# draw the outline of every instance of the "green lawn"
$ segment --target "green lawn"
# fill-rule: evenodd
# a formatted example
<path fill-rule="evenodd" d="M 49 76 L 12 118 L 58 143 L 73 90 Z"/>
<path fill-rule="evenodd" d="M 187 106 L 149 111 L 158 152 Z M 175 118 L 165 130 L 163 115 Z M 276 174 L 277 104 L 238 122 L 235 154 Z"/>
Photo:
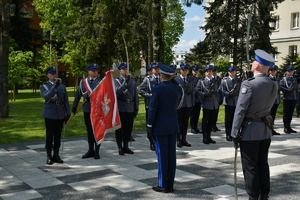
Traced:
<path fill-rule="evenodd" d="M 20 90 L 16 97 L 16 101 L 10 101 L 9 104 L 10 109 L 9 114 L 9 118 L 4 119 L 0 119 L 0 144 L 9 143 L 29 141 L 41 140 L 45 139 L 45 132 L 44 119 L 41 115 L 43 107 L 43 99 L 41 98 L 39 93 L 33 95 L 32 90 Z M 86 132 L 83 117 L 83 113 L 79 112 L 73 119 L 65 128 L 65 137 L 80 136 L 86 135 Z M 140 107 L 138 116 L 135 120 L 134 127 L 135 130 L 141 130 L 145 129 L 145 110 L 144 101 L 140 95 Z M 72 87 L 67 88 L 69 96 L 70 105 L 72 105 L 74 98 L 74 88 Z M 218 122 L 224 122 L 224 106 L 222 105 L 219 113 Z M 281 103 L 278 109 L 277 116 L 282 116 L 282 105 Z M 202 113 L 200 115 L 199 123 L 201 123 Z"/>

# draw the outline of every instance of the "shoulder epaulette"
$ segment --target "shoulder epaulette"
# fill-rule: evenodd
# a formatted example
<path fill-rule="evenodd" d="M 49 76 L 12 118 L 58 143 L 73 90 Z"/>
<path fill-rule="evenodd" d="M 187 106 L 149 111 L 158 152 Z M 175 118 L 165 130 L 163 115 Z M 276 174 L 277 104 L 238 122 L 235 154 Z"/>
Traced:
<path fill-rule="evenodd" d="M 256 78 L 254 77 L 247 79 L 249 81 L 254 80 Z"/>

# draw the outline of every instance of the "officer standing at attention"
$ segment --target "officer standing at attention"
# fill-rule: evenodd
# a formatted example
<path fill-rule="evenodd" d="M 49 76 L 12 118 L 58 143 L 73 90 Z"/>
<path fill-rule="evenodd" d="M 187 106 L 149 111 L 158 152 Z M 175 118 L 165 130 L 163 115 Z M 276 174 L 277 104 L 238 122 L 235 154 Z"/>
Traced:
<path fill-rule="evenodd" d="M 204 67 L 205 74 L 205 78 L 199 80 L 195 89 L 196 95 L 200 96 L 202 100 L 203 115 L 202 120 L 203 144 L 217 143 L 211 138 L 211 134 L 213 123 L 213 121 L 219 106 L 219 102 L 217 94 L 218 90 L 218 84 L 217 84 L 215 79 L 213 79 L 213 75 L 212 69 L 213 71 L 213 67 L 212 65 L 208 65 Z"/>
<path fill-rule="evenodd" d="M 150 98 L 147 122 L 147 128 L 149 133 L 153 136 L 156 148 L 156 152 L 158 160 L 158 185 L 152 188 L 154 191 L 159 192 L 169 193 L 174 191 L 173 187 L 174 183 L 175 174 L 176 168 L 176 135 L 178 134 L 179 130 L 177 111 L 178 107 L 182 98 L 183 94 L 182 90 L 180 86 L 175 84 L 170 81 L 173 75 L 174 71 L 173 69 L 165 65 L 160 64 L 160 77 L 161 83 L 153 88 Z"/>
<path fill-rule="evenodd" d="M 241 159 L 245 183 L 246 183 L 246 191 L 249 196 L 249 200 L 266 200 L 270 191 L 270 175 L 268 161 L 268 151 L 270 146 L 272 133 L 271 127 L 273 123 L 270 111 L 277 95 L 278 85 L 267 76 L 268 70 L 275 60 L 269 54 L 262 50 L 255 50 L 255 60 L 252 65 L 252 71 L 255 76 L 242 82 L 241 88 L 234 116 L 233 125 L 231 134 L 236 149 L 240 144 Z M 238 132 L 241 128 L 242 132 Z"/>
<path fill-rule="evenodd" d="M 190 145 L 186 140 L 188 126 L 188 122 L 192 108 L 194 105 L 195 100 L 194 99 L 194 89 L 193 80 L 191 77 L 187 77 L 189 70 L 190 66 L 186 64 L 181 64 L 180 67 L 180 71 L 181 75 L 175 76 L 174 79 L 183 89 L 184 91 L 184 98 L 182 106 L 178 111 L 178 121 L 180 129 L 180 131 L 177 137 L 177 147 L 188 146 L 186 147 L 191 147 L 191 143 Z"/>
<path fill-rule="evenodd" d="M 149 75 L 144 78 L 143 81 L 137 89 L 137 91 L 140 95 L 144 97 L 145 102 L 146 120 L 147 122 L 147 115 L 148 109 L 149 99 L 152 94 L 152 90 L 154 86 L 158 85 L 160 82 L 159 74 L 160 72 L 160 68 L 159 68 L 157 63 L 153 63 L 150 67 L 151 67 L 152 75 Z M 149 133 L 147 133 L 147 138 L 149 139 L 150 145 L 150 149 L 155 152 L 155 148 L 154 143 L 152 139 L 153 138 L 149 136 Z"/>
<path fill-rule="evenodd" d="M 139 103 L 138 98 L 136 84 L 135 80 L 130 78 L 132 77 L 129 75 L 128 66 L 122 62 L 118 68 L 120 72 L 120 77 L 116 78 L 115 81 L 116 92 L 119 112 L 121 123 L 121 128 L 115 131 L 116 138 L 118 149 L 119 155 L 124 155 L 124 153 L 131 154 L 135 153 L 129 149 L 128 145 L 133 127 L 134 119 L 138 113 L 138 107 Z M 123 141 L 123 146 L 121 145 Z"/>
<path fill-rule="evenodd" d="M 46 133 L 46 143 L 45 147 L 47 152 L 47 159 L 46 163 L 50 165 L 54 162 L 59 163 L 63 163 L 63 161 L 59 155 L 59 149 L 61 145 L 61 134 L 64 122 L 67 122 L 70 117 L 70 110 L 67 92 L 65 86 L 61 83 L 61 79 L 56 78 L 56 67 L 48 67 L 45 72 L 49 80 L 47 83 L 40 85 L 40 92 L 42 97 L 45 100 L 42 115 L 45 119 Z M 52 148 L 54 149 L 54 153 L 52 158 L 51 152 L 52 154 Z M 54 141 L 54 147 L 52 144 Z"/>
<path fill-rule="evenodd" d="M 291 127 L 291 123 L 293 114 L 298 98 L 298 90 L 297 79 L 293 77 L 294 69 L 292 66 L 288 66 L 287 68 L 286 66 L 286 74 L 280 82 L 280 86 L 281 90 L 283 93 L 283 116 L 284 128 L 284 132 L 288 134 L 293 133 L 297 133 L 297 131 L 293 130 Z"/>
<path fill-rule="evenodd" d="M 214 112 L 213 122 L 212 126 L 212 130 L 213 132 L 220 131 L 221 131 L 217 126 L 217 124 L 216 126 L 218 118 L 219 110 L 219 106 L 222 104 L 223 100 L 222 93 L 221 89 L 219 89 L 221 81 L 221 78 L 217 75 L 218 69 L 217 65 L 216 67 L 215 65 L 213 68 L 213 80 L 215 81 L 218 88 L 218 90 L 216 94 L 217 96 L 218 102 L 219 100 L 219 105 L 216 112 Z"/>
<path fill-rule="evenodd" d="M 277 96 L 271 109 L 271 113 L 270 113 L 273 119 L 273 123 L 274 125 L 275 116 L 276 118 L 277 109 L 280 103 L 280 86 L 279 84 L 280 80 L 276 75 L 278 71 L 278 66 L 274 65 L 269 68 L 269 78 L 274 81 L 278 84 Z M 273 128 L 272 133 L 274 135 L 280 135 L 280 133 L 277 133 Z"/>
<path fill-rule="evenodd" d="M 222 96 L 224 96 L 223 101 L 224 106 L 225 104 L 225 124 L 226 140 L 228 141 L 232 141 L 231 132 L 232 128 L 232 124 L 235 110 L 238 97 L 238 95 L 240 88 L 240 81 L 236 76 L 236 67 L 234 66 L 230 66 L 226 69 L 228 69 L 228 76 L 223 78 L 221 82 L 221 86 Z"/>
<path fill-rule="evenodd" d="M 190 119 L 191 133 L 197 134 L 203 132 L 198 129 L 198 124 L 201 108 L 201 99 L 199 96 L 198 97 L 194 91 L 194 94 L 195 104 L 193 107 L 191 113 Z M 194 88 L 196 88 L 196 86 L 198 82 L 198 81 L 202 78 L 198 77 L 199 72 L 199 68 L 201 68 L 197 65 L 193 65 L 195 66 L 192 66 L 192 72 L 193 76 L 192 76 Z"/>
<path fill-rule="evenodd" d="M 72 112 L 76 115 L 76 110 L 81 97 L 83 97 L 86 102 L 83 107 L 84 119 L 86 127 L 88 138 L 89 149 L 86 154 L 82 156 L 83 159 L 87 158 L 94 157 L 94 159 L 100 159 L 99 150 L 101 145 L 97 145 L 96 142 L 91 122 L 90 116 L 91 108 L 91 104 L 89 96 L 92 91 L 98 86 L 101 81 L 101 80 L 98 76 L 98 68 L 99 68 L 98 64 L 94 63 L 89 65 L 88 66 L 87 68 L 89 77 L 86 78 L 82 80 L 81 81 L 78 88 L 77 92 L 76 92 L 72 108 Z M 95 149 L 94 151 L 94 147 L 95 145 Z"/>

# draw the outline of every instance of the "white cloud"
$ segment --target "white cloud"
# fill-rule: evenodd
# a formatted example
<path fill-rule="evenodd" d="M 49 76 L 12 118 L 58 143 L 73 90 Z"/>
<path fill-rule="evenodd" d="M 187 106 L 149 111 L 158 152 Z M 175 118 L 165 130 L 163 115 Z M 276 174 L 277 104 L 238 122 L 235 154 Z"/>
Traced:
<path fill-rule="evenodd" d="M 185 18 L 185 22 L 196 21 L 203 21 L 205 20 L 197 15 L 193 16 L 195 17 L 189 18 Z"/>
<path fill-rule="evenodd" d="M 177 47 L 173 49 L 176 51 L 186 51 L 186 50 L 194 47 L 194 44 L 195 46 L 198 42 L 198 40 L 190 40 L 188 41 L 184 40 L 180 40 L 180 42 L 175 46 Z"/>

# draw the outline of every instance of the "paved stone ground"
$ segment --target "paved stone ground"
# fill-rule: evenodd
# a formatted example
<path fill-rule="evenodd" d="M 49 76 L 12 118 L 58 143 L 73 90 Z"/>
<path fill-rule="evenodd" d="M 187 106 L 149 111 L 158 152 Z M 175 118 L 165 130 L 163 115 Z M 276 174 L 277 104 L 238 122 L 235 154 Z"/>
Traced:
<path fill-rule="evenodd" d="M 177 148 L 177 168 L 174 189 L 174 193 L 167 194 L 154 192 L 151 187 L 157 185 L 157 162 L 155 153 L 149 150 L 149 143 L 143 130 L 134 133 L 135 142 L 132 142 L 130 148 L 134 151 L 134 155 L 119 156 L 113 134 L 108 134 L 100 150 L 101 159 L 97 160 L 91 158 L 83 160 L 81 156 L 87 151 L 87 144 L 86 137 L 78 137 L 65 139 L 61 156 L 65 164 L 46 165 L 46 153 L 44 147 L 44 141 L 38 141 L 0 145 L 0 199 L 14 199 L 18 200 L 33 199 L 76 199 L 81 200 L 104 199 L 183 199 L 211 199 L 224 200 L 235 199 L 234 194 L 233 171 L 234 149 L 232 143 L 225 141 L 224 125 L 218 124 L 222 131 L 212 133 L 212 137 L 218 143 L 207 145 L 202 144 L 202 135 L 188 133 L 187 140 L 191 143 L 192 147 Z M 300 118 L 293 118 L 293 128 L 299 132 L 295 134 L 283 134 L 282 122 L 281 118 L 275 120 L 275 127 L 277 131 L 282 133 L 280 136 L 273 136 L 269 156 L 271 179 L 271 188 L 270 199 L 299 199 L 300 189 Z M 238 160 L 238 189 L 239 199 L 247 199 L 240 161 L 240 154 Z"/>

